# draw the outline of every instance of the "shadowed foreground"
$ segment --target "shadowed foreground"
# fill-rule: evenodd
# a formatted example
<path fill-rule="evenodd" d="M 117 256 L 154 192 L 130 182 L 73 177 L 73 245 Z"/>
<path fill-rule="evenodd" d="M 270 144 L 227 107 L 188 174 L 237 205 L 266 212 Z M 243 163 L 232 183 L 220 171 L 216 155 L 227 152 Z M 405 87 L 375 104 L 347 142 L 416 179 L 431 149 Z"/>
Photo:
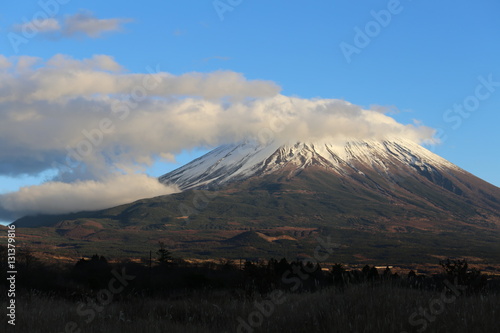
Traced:
<path fill-rule="evenodd" d="M 183 332 L 241 332 L 441 332 L 497 332 L 500 307 L 500 280 L 493 275 L 484 275 L 475 268 L 471 268 L 465 260 L 448 260 L 440 262 L 444 273 L 431 275 L 416 274 L 413 270 L 407 273 L 392 273 L 389 267 L 379 273 L 375 266 L 364 265 L 363 269 L 347 269 L 341 264 L 335 264 L 328 269 L 305 261 L 270 260 L 237 264 L 229 260 L 196 264 L 174 258 L 161 242 L 156 264 L 127 261 L 110 263 L 104 256 L 95 255 L 88 259 L 82 258 L 74 264 L 64 264 L 39 261 L 28 251 L 19 251 L 16 268 L 18 273 L 14 284 L 6 279 L 0 285 L 0 293 L 15 300 L 15 319 L 12 313 L 11 323 L 15 320 L 15 327 L 7 323 L 6 303 L 3 297 L 1 306 L 4 310 L 1 332 L 55 332 L 75 333 L 86 332 Z M 7 273 L 6 261 L 0 261 L 0 268 Z"/>
<path fill-rule="evenodd" d="M 494 332 L 498 327 L 497 317 L 500 308 L 498 295 L 485 295 L 477 294 L 459 297 L 442 308 L 432 301 L 440 298 L 440 293 L 402 288 L 388 284 L 375 286 L 362 284 L 349 287 L 344 292 L 332 287 L 312 293 L 283 293 L 279 299 L 282 304 L 265 303 L 260 296 L 248 297 L 224 291 L 201 291 L 173 297 L 169 299 L 142 298 L 137 295 L 130 295 L 103 307 L 101 312 L 91 312 L 92 307 L 82 305 L 77 302 L 51 296 L 28 293 L 18 298 L 18 314 L 16 332 L 65 332 L 65 326 L 69 325 L 67 332 L 183 332 L 388 332 L 415 332 L 426 327 L 425 332 Z M 421 307 L 427 310 L 428 321 L 419 315 L 413 319 L 419 323 L 412 327 L 408 318 Z M 244 319 L 248 323 L 249 315 L 254 328 L 239 323 Z M 429 312 L 429 308 L 434 303 L 434 316 Z M 256 308 L 255 300 L 261 305 Z"/>

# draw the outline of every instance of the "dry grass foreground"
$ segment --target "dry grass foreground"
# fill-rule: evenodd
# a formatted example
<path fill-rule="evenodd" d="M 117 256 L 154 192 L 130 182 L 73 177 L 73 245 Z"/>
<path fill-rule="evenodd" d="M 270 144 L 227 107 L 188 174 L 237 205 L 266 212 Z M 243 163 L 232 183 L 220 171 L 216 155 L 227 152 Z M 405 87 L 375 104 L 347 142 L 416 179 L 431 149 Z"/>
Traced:
<path fill-rule="evenodd" d="M 311 293 L 282 293 L 277 299 L 283 304 L 266 303 L 267 296 L 250 298 L 227 291 L 198 291 L 168 299 L 142 298 L 136 294 L 115 300 L 94 313 L 92 320 L 89 311 L 90 303 L 79 309 L 85 309 L 86 315 L 77 314 L 78 302 L 34 293 L 21 295 L 17 298 L 17 318 L 15 330 L 4 322 L 2 332 L 28 332 L 33 333 L 64 332 L 68 322 L 74 322 L 67 332 L 86 332 L 90 333 L 113 332 L 131 333 L 146 332 L 192 333 L 213 332 L 355 332 L 437 332 L 441 333 L 474 332 L 498 332 L 498 318 L 500 310 L 500 299 L 498 294 L 474 294 L 470 296 L 463 295 L 437 306 L 442 293 L 398 287 L 389 283 L 377 285 L 366 283 L 351 286 L 343 291 L 332 287 Z M 421 315 L 412 318 L 419 323 L 412 326 L 409 321 L 411 316 L 421 308 L 426 310 L 427 318 Z M 254 324 L 245 328 L 240 324 L 242 320 Z M 262 306 L 255 306 L 255 301 Z"/>

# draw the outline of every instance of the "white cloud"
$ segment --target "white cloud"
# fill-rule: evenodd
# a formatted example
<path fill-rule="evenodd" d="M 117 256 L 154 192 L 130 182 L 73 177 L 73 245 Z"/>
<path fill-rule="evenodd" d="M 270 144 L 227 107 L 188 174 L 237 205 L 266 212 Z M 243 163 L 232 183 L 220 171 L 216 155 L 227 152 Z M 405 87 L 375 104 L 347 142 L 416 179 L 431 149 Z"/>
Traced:
<path fill-rule="evenodd" d="M 147 96 L 197 96 L 210 99 L 229 97 L 243 99 L 247 97 L 257 98 L 275 95 L 280 89 L 275 83 L 257 80 L 251 81 L 245 79 L 242 74 L 226 71 L 221 71 L 210 73 L 189 73 L 178 76 L 159 71 L 159 68 L 148 68 L 153 74 L 133 74 L 115 73 L 122 71 L 122 67 L 111 57 L 103 55 L 97 55 L 85 60 L 76 60 L 64 55 L 57 55 L 50 59 L 43 66 L 27 70 L 40 59 L 25 56 L 17 58 L 18 68 L 17 72 L 5 71 L 0 72 L 0 101 L 9 101 L 32 102 L 39 101 L 54 102 L 77 98 L 92 98 L 97 95 L 132 94 L 139 99 L 143 99 L 140 95 L 146 90 Z M 2 89 L 8 89 L 10 93 L 2 93 Z"/>
<path fill-rule="evenodd" d="M 20 75 L 24 74 L 37 64 L 41 63 L 42 59 L 38 57 L 30 56 L 21 56 L 16 58 L 17 59 L 16 66 L 15 71 L 16 69 L 16 74 Z"/>
<path fill-rule="evenodd" d="M 128 175 L 116 175 L 102 181 L 81 181 L 73 183 L 51 182 L 36 186 L 23 187 L 19 191 L 0 195 L 0 211 L 0 218 L 15 218 L 35 214 L 59 214 L 89 210 L 97 210 L 132 202 L 139 199 L 164 195 L 178 192 L 177 187 L 168 187 L 160 183 L 154 178 L 141 174 L 132 174 Z M 5 216 L 1 215 L 2 210 Z"/>
<path fill-rule="evenodd" d="M 47 19 L 35 20 L 21 24 L 19 24 L 14 26 L 14 30 L 18 32 L 39 32 L 44 33 L 57 31 L 61 30 L 61 26 L 57 20 L 53 18 L 45 18 Z"/>
<path fill-rule="evenodd" d="M 56 31 L 61 29 L 61 27 L 59 23 L 56 19 L 52 18 L 47 19 L 36 22 L 36 26 L 40 33 L 41 32 L 49 32 Z"/>
<path fill-rule="evenodd" d="M 96 38 L 100 37 L 105 33 L 123 31 L 123 25 L 132 21 L 131 19 L 123 18 L 113 18 L 103 19 L 97 18 L 91 11 L 81 11 L 72 15 L 66 15 L 64 20 L 59 21 L 55 18 L 36 19 L 22 24 L 13 25 L 13 30 L 26 36 L 32 36 L 38 34 L 53 39 L 57 39 L 65 37 L 79 37 L 84 36 L 92 38 Z"/>
<path fill-rule="evenodd" d="M 0 55 L 0 70 L 5 70 L 11 67 L 12 65 L 12 64 L 8 59 L 8 58 L 3 55 Z"/>
<path fill-rule="evenodd" d="M 37 26 L 40 32 L 45 32 L 56 31 L 61 29 L 59 22 L 55 19 L 53 18 L 49 18 L 44 20 L 43 20 L 38 23 Z"/>
<path fill-rule="evenodd" d="M 60 171 L 57 180 L 63 182 L 96 181 L 70 184 L 49 183 L 0 198 L 4 210 L 17 210 L 48 212 L 44 205 L 54 212 L 67 203 L 58 204 L 54 194 L 45 201 L 42 194 L 60 191 L 70 198 L 70 191 L 107 184 L 119 173 L 125 171 L 131 174 L 150 164 L 158 157 L 171 156 L 184 150 L 203 146 L 207 148 L 252 137 L 263 138 L 271 136 L 279 140 L 312 140 L 327 137 L 334 139 L 362 139 L 403 137 L 417 142 L 432 138 L 433 130 L 417 124 L 403 125 L 379 110 L 367 110 L 342 100 L 293 98 L 280 95 L 278 86 L 273 82 L 247 79 L 239 73 L 224 71 L 209 73 L 188 73 L 177 76 L 163 72 L 156 66 L 139 73 L 127 73 L 112 57 L 101 55 L 79 61 L 60 54 L 44 62 L 39 58 L 24 57 L 0 58 L 0 175 L 14 176 L 25 174 L 35 175 L 49 169 L 56 168 Z M 66 206 L 72 209 L 95 209 L 118 201 L 89 200 L 85 206 Z M 115 182 L 117 192 L 128 191 L 126 184 Z"/>
<path fill-rule="evenodd" d="M 49 59 L 46 63 L 46 68 L 58 69 L 66 71 L 94 71 L 98 70 L 114 72 L 121 72 L 124 70 L 122 66 L 115 62 L 114 58 L 110 56 L 104 55 L 95 55 L 91 58 L 80 60 L 75 59 L 67 55 L 57 54 Z"/>
<path fill-rule="evenodd" d="M 64 21 L 64 26 L 62 30 L 63 35 L 68 36 L 72 36 L 80 34 L 83 34 L 89 37 L 94 38 L 100 37 L 103 33 L 107 32 L 120 31 L 124 23 L 132 22 L 130 19 L 117 18 L 107 19 L 100 19 L 94 16 L 91 12 L 83 11 L 71 16 L 67 16 Z"/>

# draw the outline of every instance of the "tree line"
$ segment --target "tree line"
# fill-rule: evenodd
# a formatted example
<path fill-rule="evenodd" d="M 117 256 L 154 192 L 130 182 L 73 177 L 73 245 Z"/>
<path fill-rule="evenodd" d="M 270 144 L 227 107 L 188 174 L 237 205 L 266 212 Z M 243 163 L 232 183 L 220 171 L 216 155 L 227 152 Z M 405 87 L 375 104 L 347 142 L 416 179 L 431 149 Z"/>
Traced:
<path fill-rule="evenodd" d="M 341 262 L 324 268 L 319 264 L 301 261 L 289 261 L 285 258 L 256 261 L 244 260 L 237 262 L 225 259 L 201 264 L 193 264 L 176 257 L 161 243 L 152 260 L 138 261 L 127 260 L 111 263 L 103 256 L 95 254 L 89 258 L 83 258 L 72 264 L 63 264 L 38 260 L 29 250 L 21 251 L 17 254 L 18 286 L 27 290 L 36 290 L 69 297 L 78 297 L 83 294 L 93 293 L 107 286 L 113 277 L 112 270 L 126 271 L 127 275 L 134 277 L 126 291 L 143 295 L 172 296 L 195 290 L 229 289 L 241 297 L 265 294 L 278 289 L 293 292 L 309 292 L 328 287 L 336 287 L 340 292 L 352 285 L 366 283 L 376 286 L 380 284 L 389 283 L 406 288 L 416 288 L 430 290 L 442 290 L 446 282 L 465 287 L 468 294 L 495 290 L 500 292 L 500 281 L 484 274 L 474 268 L 470 268 L 466 260 L 456 260 L 448 259 L 440 262 L 442 273 L 431 275 L 416 274 L 412 269 L 407 274 L 401 275 L 392 272 L 390 268 L 379 270 L 374 266 L 366 265 L 361 269 L 347 269 Z M 5 254 L 6 247 L 0 246 L 0 265 L 3 272 L 7 271 Z"/>

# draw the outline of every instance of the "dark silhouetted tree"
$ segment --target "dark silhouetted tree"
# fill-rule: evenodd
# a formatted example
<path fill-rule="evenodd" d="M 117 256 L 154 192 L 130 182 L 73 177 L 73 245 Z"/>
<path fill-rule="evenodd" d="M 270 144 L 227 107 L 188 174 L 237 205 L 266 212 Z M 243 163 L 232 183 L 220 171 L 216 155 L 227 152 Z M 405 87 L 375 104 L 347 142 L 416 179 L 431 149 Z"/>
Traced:
<path fill-rule="evenodd" d="M 161 242 L 160 240 L 159 244 L 160 248 L 156 253 L 158 256 L 157 260 L 161 263 L 159 264 L 168 264 L 172 263 L 173 259 L 171 252 L 166 249 L 165 246 L 164 242 Z"/>

